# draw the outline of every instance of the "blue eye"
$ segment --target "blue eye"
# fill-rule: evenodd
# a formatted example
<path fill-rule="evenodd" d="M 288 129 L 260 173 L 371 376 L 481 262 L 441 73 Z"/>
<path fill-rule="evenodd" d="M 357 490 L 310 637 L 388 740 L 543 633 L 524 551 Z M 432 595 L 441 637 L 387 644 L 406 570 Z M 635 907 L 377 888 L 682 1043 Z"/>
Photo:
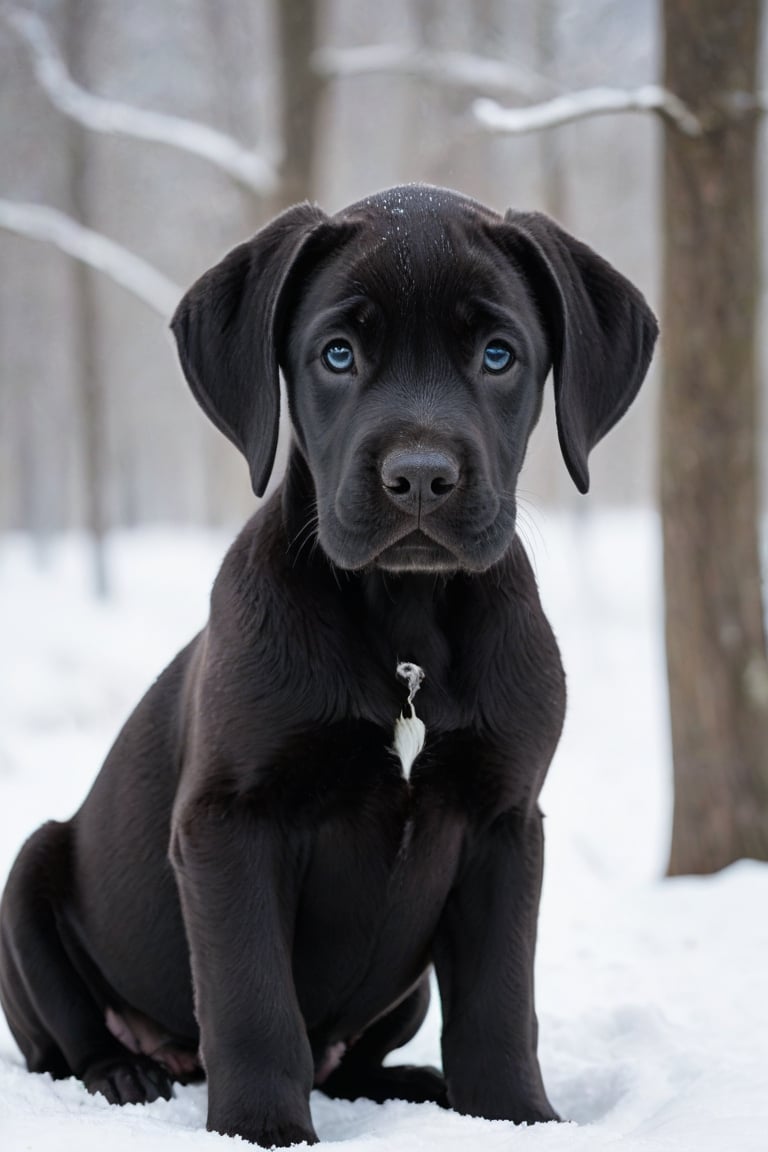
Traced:
<path fill-rule="evenodd" d="M 483 367 L 488 373 L 497 374 L 504 372 L 510 366 L 514 359 L 514 355 L 510 347 L 504 343 L 497 341 L 489 344 L 485 349 L 483 356 Z"/>
<path fill-rule="evenodd" d="M 323 349 L 322 359 L 327 368 L 336 373 L 343 373 L 351 371 L 355 363 L 353 350 L 347 341 L 341 340 L 334 340 Z"/>

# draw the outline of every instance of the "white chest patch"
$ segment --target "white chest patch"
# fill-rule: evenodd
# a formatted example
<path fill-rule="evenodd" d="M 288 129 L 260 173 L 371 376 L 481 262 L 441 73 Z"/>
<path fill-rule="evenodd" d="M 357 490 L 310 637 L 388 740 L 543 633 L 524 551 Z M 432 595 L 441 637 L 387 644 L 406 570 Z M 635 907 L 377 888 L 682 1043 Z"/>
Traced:
<path fill-rule="evenodd" d="M 426 733 L 425 725 L 415 712 L 413 701 L 424 679 L 424 672 L 418 665 L 407 662 L 398 663 L 396 670 L 397 676 L 407 684 L 409 692 L 406 708 L 395 723 L 393 749 L 399 757 L 405 779 L 409 781 L 412 766 L 416 758 L 423 749 Z"/>

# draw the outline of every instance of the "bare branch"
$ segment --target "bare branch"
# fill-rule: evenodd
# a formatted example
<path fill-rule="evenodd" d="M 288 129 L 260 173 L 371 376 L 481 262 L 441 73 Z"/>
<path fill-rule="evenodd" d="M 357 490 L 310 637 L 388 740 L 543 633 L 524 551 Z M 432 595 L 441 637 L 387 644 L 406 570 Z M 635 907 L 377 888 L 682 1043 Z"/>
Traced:
<path fill-rule="evenodd" d="M 14 10 L 5 17 L 22 39 L 30 52 L 37 80 L 57 109 L 72 119 L 93 131 L 130 137 L 167 145 L 203 158 L 222 170 L 251 192 L 262 194 L 273 192 L 277 183 L 276 168 L 263 153 L 246 149 L 231 137 L 200 123 L 180 117 L 149 111 L 97 96 L 84 89 L 73 80 L 44 22 L 34 12 Z"/>
<path fill-rule="evenodd" d="M 316 72 L 325 78 L 379 74 L 398 74 L 428 79 L 448 86 L 486 91 L 514 93 L 529 99 L 539 99 L 560 91 L 559 85 L 530 69 L 510 65 L 501 61 L 461 52 L 437 52 L 391 45 L 372 45 L 345 49 L 324 48 L 313 54 L 312 63 Z"/>
<path fill-rule="evenodd" d="M 84 227 L 67 215 L 48 206 L 0 199 L 0 228 L 28 238 L 51 243 L 62 251 L 106 275 L 164 317 L 169 317 L 182 295 L 182 289 L 151 265 L 128 250 L 99 233 Z"/>
<path fill-rule="evenodd" d="M 630 111 L 652 111 L 668 118 L 685 134 L 692 137 L 701 135 L 704 129 L 702 124 L 678 97 L 658 86 L 649 85 L 633 90 L 595 88 L 567 94 L 537 105 L 508 109 L 489 99 L 479 99 L 474 101 L 472 110 L 476 119 L 486 130 L 503 134 L 523 134 L 569 123 L 576 120 L 597 115 Z"/>

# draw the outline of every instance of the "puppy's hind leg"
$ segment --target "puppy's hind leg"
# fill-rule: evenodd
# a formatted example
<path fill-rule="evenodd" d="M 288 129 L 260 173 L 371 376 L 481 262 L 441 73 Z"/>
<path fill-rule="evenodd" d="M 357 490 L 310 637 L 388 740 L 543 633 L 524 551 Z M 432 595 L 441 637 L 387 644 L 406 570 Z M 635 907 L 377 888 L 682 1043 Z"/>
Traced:
<path fill-rule="evenodd" d="M 48 1072 L 57 1079 L 72 1075 L 81 1078 L 90 1092 L 102 1092 L 112 1103 L 147 1102 L 171 1095 L 169 1078 L 152 1060 L 127 1052 L 106 1026 L 104 1011 L 73 962 L 71 952 L 62 935 L 63 907 L 71 887 L 71 826 L 50 821 L 33 834 L 24 845 L 10 873 L 0 908 L 0 1000 L 30 1072 Z"/>
<path fill-rule="evenodd" d="M 426 973 L 412 992 L 386 1015 L 380 1018 L 347 1049 L 338 1066 L 317 1088 L 332 1098 L 349 1099 L 365 1098 L 381 1103 L 391 1098 L 417 1103 L 432 1102 L 448 1108 L 445 1082 L 441 1073 L 433 1067 L 405 1065 L 383 1066 L 382 1060 L 390 1052 L 405 1045 L 418 1031 L 427 1013 L 430 999 L 429 973 Z"/>

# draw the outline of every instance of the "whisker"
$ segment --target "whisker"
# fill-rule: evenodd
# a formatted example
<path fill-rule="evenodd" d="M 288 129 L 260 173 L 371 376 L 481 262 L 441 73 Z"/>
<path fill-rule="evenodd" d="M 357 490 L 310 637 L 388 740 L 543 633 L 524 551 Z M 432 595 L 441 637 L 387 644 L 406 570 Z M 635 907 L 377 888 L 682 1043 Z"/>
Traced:
<path fill-rule="evenodd" d="M 289 552 L 292 553 L 298 542 L 298 546 L 292 558 L 292 568 L 297 564 L 303 549 L 308 542 L 311 542 L 310 558 L 318 541 L 316 530 L 319 525 L 319 517 L 316 505 L 314 509 L 303 526 L 298 531 L 289 544 Z"/>
<path fill-rule="evenodd" d="M 538 571 L 536 557 L 540 549 L 548 556 L 546 540 L 540 529 L 537 517 L 543 515 L 541 508 L 535 504 L 528 494 L 518 491 L 517 498 L 520 530 L 521 537 L 527 545 L 529 553 L 535 572 L 538 578 Z"/>

